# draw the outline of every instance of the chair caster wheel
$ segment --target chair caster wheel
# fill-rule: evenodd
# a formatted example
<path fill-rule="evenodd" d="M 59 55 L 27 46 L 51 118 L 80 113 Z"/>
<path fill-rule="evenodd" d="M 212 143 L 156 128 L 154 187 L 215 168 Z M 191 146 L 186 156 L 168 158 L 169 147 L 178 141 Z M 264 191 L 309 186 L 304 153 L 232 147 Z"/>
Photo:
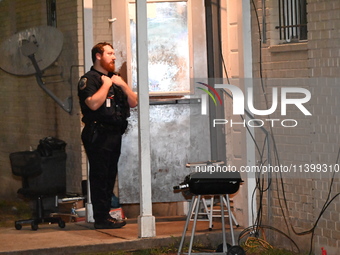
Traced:
<path fill-rule="evenodd" d="M 228 249 L 227 254 L 228 255 L 246 255 L 246 254 L 243 248 L 240 246 L 235 245 Z"/>
<path fill-rule="evenodd" d="M 227 255 L 246 255 L 246 254 L 243 248 L 242 247 L 237 245 L 233 246 L 227 243 Z M 223 244 L 222 244 L 218 245 L 218 246 L 216 250 L 216 252 L 223 252 Z"/>
<path fill-rule="evenodd" d="M 223 252 L 223 243 L 221 244 L 219 244 L 216 250 L 216 252 Z M 228 252 L 229 250 L 232 246 L 228 243 L 227 244 L 226 243 L 227 247 Z"/>
<path fill-rule="evenodd" d="M 31 229 L 35 231 L 38 229 L 38 225 L 33 222 L 31 224 Z"/>
<path fill-rule="evenodd" d="M 62 220 L 61 219 L 58 223 L 58 226 L 61 228 L 65 228 L 66 225 L 64 221 Z"/>
<path fill-rule="evenodd" d="M 21 224 L 16 223 L 15 226 L 16 230 L 21 230 L 22 226 Z"/>

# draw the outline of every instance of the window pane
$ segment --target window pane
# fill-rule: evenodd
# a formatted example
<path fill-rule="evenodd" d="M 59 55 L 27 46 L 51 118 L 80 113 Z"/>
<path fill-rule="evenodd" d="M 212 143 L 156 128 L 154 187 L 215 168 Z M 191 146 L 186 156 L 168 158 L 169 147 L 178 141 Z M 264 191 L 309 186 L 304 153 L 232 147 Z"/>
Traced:
<path fill-rule="evenodd" d="M 307 19 L 306 4 L 306 0 L 278 0 L 279 10 L 279 26 L 275 27 L 280 30 L 280 39 L 289 42 L 294 42 L 300 40 L 307 40 Z"/>
<path fill-rule="evenodd" d="M 149 91 L 165 93 L 170 92 L 187 92 L 190 90 L 189 39 L 187 17 L 187 2 L 154 2 L 152 3 L 147 3 L 147 16 L 149 63 Z M 129 6 L 131 44 L 132 60 L 132 79 L 133 87 L 137 86 L 136 67 L 136 33 L 135 4 L 131 3 Z"/>

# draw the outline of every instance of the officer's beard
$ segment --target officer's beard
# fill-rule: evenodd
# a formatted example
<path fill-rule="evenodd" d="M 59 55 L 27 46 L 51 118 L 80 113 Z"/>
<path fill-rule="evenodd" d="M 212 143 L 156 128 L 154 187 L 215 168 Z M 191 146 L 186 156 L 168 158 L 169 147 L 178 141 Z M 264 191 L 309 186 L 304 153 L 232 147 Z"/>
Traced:
<path fill-rule="evenodd" d="M 108 63 L 102 60 L 101 61 L 101 66 L 107 71 L 112 73 L 115 72 L 115 63 L 113 62 Z"/>

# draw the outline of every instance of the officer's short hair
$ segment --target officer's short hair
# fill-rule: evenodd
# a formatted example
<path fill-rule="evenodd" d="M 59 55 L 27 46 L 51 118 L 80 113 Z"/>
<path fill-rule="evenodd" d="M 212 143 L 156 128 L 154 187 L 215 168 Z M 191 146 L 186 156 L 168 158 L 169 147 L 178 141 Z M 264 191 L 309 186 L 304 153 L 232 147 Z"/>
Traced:
<path fill-rule="evenodd" d="M 109 43 L 105 42 L 102 42 L 98 43 L 93 47 L 91 53 L 92 51 L 92 62 L 95 63 L 96 58 L 96 54 L 99 53 L 102 55 L 104 51 L 104 46 L 109 45 L 113 50 L 113 46 Z"/>

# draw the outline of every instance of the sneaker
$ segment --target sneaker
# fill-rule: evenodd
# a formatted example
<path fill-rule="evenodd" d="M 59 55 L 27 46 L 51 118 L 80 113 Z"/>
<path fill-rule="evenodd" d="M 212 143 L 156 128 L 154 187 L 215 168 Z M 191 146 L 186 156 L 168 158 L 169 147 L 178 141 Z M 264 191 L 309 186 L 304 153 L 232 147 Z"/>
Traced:
<path fill-rule="evenodd" d="M 126 225 L 126 222 L 123 220 L 118 220 L 114 218 L 110 218 L 105 221 L 101 222 L 96 222 L 94 223 L 94 227 L 97 229 L 115 229 L 120 228 Z"/>
<path fill-rule="evenodd" d="M 117 219 L 110 216 L 108 216 L 110 217 L 106 220 L 115 224 L 122 224 L 120 225 L 124 226 L 126 225 L 126 221 L 122 219 Z"/>

